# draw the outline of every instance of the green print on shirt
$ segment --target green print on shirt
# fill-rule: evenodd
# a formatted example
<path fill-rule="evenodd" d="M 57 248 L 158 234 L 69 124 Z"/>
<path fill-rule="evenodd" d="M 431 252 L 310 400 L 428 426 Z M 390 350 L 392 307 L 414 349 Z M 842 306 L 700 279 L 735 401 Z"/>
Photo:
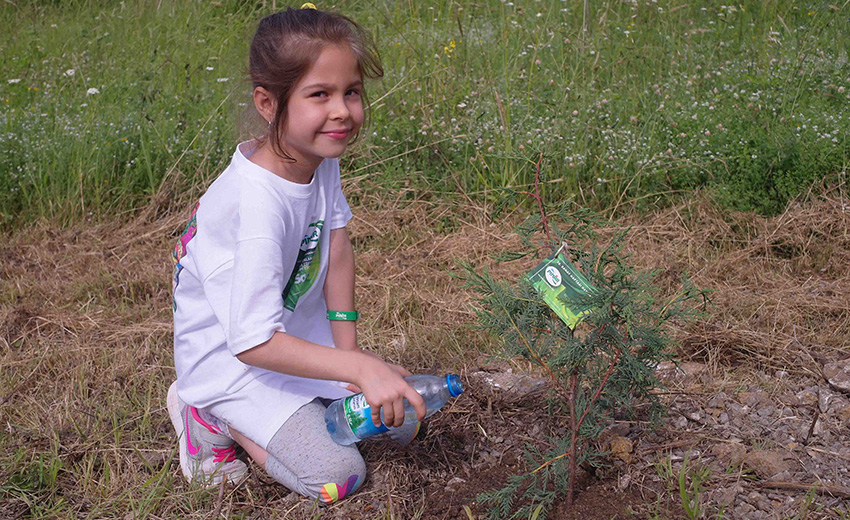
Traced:
<path fill-rule="evenodd" d="M 301 242 L 300 249 L 291 275 L 282 294 L 285 309 L 294 311 L 298 301 L 312 286 L 318 276 L 321 262 L 320 239 L 324 221 L 321 220 L 308 224 L 308 230 Z"/>

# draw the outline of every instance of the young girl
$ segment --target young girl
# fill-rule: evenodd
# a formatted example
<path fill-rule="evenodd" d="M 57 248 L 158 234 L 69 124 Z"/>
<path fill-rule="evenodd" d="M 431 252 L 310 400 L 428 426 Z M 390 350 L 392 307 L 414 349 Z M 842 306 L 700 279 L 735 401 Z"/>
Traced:
<path fill-rule="evenodd" d="M 356 23 L 343 16 L 309 7 L 270 15 L 260 22 L 249 51 L 254 105 L 268 127 L 263 137 L 239 144 L 229 165 L 201 198 L 174 251 L 174 334 L 177 380 L 168 391 L 168 410 L 179 438 L 181 468 L 186 478 L 213 485 L 226 479 L 237 482 L 246 476 L 247 466 L 235 456 L 235 441 L 278 482 L 301 494 L 330 504 L 357 489 L 366 477 L 365 465 L 356 447 L 336 445 L 325 430 L 323 398 L 338 398 L 361 390 L 372 408 L 372 421 L 398 427 L 404 422 L 403 398 L 414 406 L 420 420 L 426 411 L 422 397 L 403 380 L 409 372 L 357 347 L 353 249 L 345 227 L 352 215 L 341 190 L 338 158 L 357 135 L 364 120 L 364 77 L 377 78 L 383 74 L 375 47 Z M 416 432 L 416 423 L 398 432 L 408 441 Z"/>

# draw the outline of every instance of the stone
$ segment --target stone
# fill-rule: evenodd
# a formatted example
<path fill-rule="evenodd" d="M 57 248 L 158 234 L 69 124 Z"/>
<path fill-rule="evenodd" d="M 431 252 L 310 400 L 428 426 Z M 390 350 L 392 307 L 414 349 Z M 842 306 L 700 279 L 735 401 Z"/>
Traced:
<path fill-rule="evenodd" d="M 621 460 L 629 464 L 631 463 L 633 459 L 632 455 L 634 447 L 632 441 L 626 437 L 612 436 L 609 443 L 609 449 L 612 456 Z"/>
<path fill-rule="evenodd" d="M 728 507 L 732 505 L 738 495 L 738 490 L 734 487 L 729 488 L 719 489 L 714 495 L 714 499 L 719 506 Z"/>
<path fill-rule="evenodd" d="M 738 399 L 740 403 L 746 406 L 754 407 L 765 401 L 769 399 L 767 394 L 764 391 L 758 390 L 750 392 L 742 392 L 738 395 Z"/>
<path fill-rule="evenodd" d="M 746 446 L 739 442 L 722 442 L 712 446 L 710 452 L 721 460 L 728 464 L 735 465 L 741 464 L 747 452 Z"/>
<path fill-rule="evenodd" d="M 707 372 L 707 368 L 704 364 L 693 362 L 687 362 L 678 364 L 671 362 L 660 362 L 655 369 L 658 379 L 668 383 L 675 381 L 693 380 L 695 377 Z"/>
<path fill-rule="evenodd" d="M 513 398 L 521 398 L 542 389 L 546 386 L 547 382 L 544 380 L 537 379 L 524 374 L 516 374 L 511 371 L 491 372 L 480 371 L 470 374 L 470 377 L 481 381 L 485 384 L 496 390 L 504 392 Z"/>
<path fill-rule="evenodd" d="M 706 406 L 709 408 L 716 408 L 725 410 L 726 404 L 729 399 L 727 395 L 723 392 L 720 392 L 707 402 Z"/>
<path fill-rule="evenodd" d="M 840 361 L 827 363 L 823 368 L 823 375 L 831 387 L 840 391 L 850 393 L 850 358 Z"/>
<path fill-rule="evenodd" d="M 804 406 L 815 406 L 818 402 L 818 391 L 817 387 L 809 387 L 797 393 L 795 396 L 797 400 L 797 404 Z"/>
<path fill-rule="evenodd" d="M 701 411 L 697 410 L 685 414 L 686 417 L 690 420 L 696 422 L 701 422 L 702 420 L 702 416 Z"/>
<path fill-rule="evenodd" d="M 767 450 L 757 450 L 749 453 L 744 456 L 742 461 L 745 467 L 749 468 L 759 477 L 765 479 L 769 479 L 780 473 L 791 470 L 793 466 L 788 459 L 790 455 L 786 452 Z"/>
<path fill-rule="evenodd" d="M 466 482 L 466 480 L 459 477 L 454 477 L 448 481 L 446 487 L 445 485 L 445 490 L 450 492 L 454 492 L 460 485 Z"/>
<path fill-rule="evenodd" d="M 846 424 L 850 419 L 850 402 L 843 399 L 839 399 L 832 403 L 830 411 L 830 415 L 836 417 L 842 424 Z"/>
<path fill-rule="evenodd" d="M 830 403 L 837 397 L 834 393 L 826 389 L 821 389 L 818 393 L 818 404 L 819 410 L 823 413 L 827 413 L 830 407 Z"/>
<path fill-rule="evenodd" d="M 761 417 L 768 417 L 774 413 L 775 409 L 772 405 L 761 406 L 757 411 L 757 415 Z"/>

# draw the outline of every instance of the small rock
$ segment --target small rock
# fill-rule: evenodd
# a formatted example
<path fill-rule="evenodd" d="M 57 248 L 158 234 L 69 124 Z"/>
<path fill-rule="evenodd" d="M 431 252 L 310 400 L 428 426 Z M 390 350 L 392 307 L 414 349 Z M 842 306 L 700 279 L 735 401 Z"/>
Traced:
<path fill-rule="evenodd" d="M 751 513 L 755 511 L 755 507 L 746 502 L 742 502 L 739 506 L 736 507 L 736 512 L 739 511 L 742 518 L 748 518 Z"/>
<path fill-rule="evenodd" d="M 823 375 L 832 388 L 844 392 L 850 393 L 850 358 L 844 360 L 828 363 L 823 368 Z"/>
<path fill-rule="evenodd" d="M 720 392 L 707 402 L 706 406 L 709 408 L 716 408 L 725 410 L 726 404 L 729 399 L 727 395 L 723 392 Z"/>
<path fill-rule="evenodd" d="M 725 507 L 728 507 L 732 505 L 738 495 L 738 490 L 734 487 L 730 488 L 720 489 L 715 493 L 714 498 L 718 505 Z"/>
<path fill-rule="evenodd" d="M 618 487 L 621 492 L 626 490 L 628 488 L 631 481 L 631 474 L 627 473 L 621 474 L 618 478 Z"/>
<path fill-rule="evenodd" d="M 833 392 L 825 389 L 821 389 L 818 394 L 818 404 L 819 408 L 822 413 L 827 413 L 829 410 L 830 404 L 836 396 Z"/>
<path fill-rule="evenodd" d="M 818 403 L 818 391 L 817 387 L 809 387 L 797 393 L 795 396 L 799 405 L 808 406 L 813 406 Z"/>
<path fill-rule="evenodd" d="M 744 414 L 749 410 L 747 410 L 736 402 L 729 402 L 726 409 L 729 414 L 735 416 Z"/>
<path fill-rule="evenodd" d="M 725 413 L 721 413 L 717 421 L 721 424 L 727 424 L 729 421 L 729 416 L 728 414 L 724 412 Z"/>
<path fill-rule="evenodd" d="M 755 474 L 761 478 L 768 479 L 784 471 L 791 471 L 792 465 L 786 458 L 790 455 L 785 452 L 766 450 L 756 450 L 745 455 L 743 459 L 743 464 L 752 470 Z"/>
<path fill-rule="evenodd" d="M 768 395 L 764 391 L 759 390 L 751 392 L 742 392 L 738 395 L 738 399 L 740 403 L 746 406 L 753 407 L 757 406 L 764 401 L 768 400 Z"/>
<path fill-rule="evenodd" d="M 459 477 L 455 477 L 450 479 L 445 487 L 445 491 L 453 492 L 462 484 L 466 482 L 466 480 Z"/>
<path fill-rule="evenodd" d="M 761 407 L 757 411 L 757 415 L 761 417 L 767 417 L 771 415 L 772 415 L 775 410 L 774 406 L 769 405 Z"/>
<path fill-rule="evenodd" d="M 547 381 L 538 379 L 522 374 L 517 374 L 510 372 L 487 372 L 481 371 L 472 373 L 469 377 L 477 379 L 497 390 L 503 391 L 514 398 L 521 398 L 541 389 L 546 386 Z"/>
<path fill-rule="evenodd" d="M 665 382 L 692 380 L 697 376 L 706 372 L 708 368 L 704 364 L 693 362 L 687 362 L 678 364 L 671 362 L 663 362 L 658 364 L 655 370 L 659 379 Z"/>
<path fill-rule="evenodd" d="M 615 436 L 610 439 L 609 448 L 612 456 L 621 460 L 629 464 L 632 462 L 633 442 L 628 438 L 617 436 Z"/>
<path fill-rule="evenodd" d="M 842 399 L 838 402 L 833 404 L 831 412 L 835 417 L 837 417 L 842 424 L 846 424 L 850 419 L 850 403 Z"/>
<path fill-rule="evenodd" d="M 739 465 L 743 460 L 747 452 L 746 447 L 739 442 L 726 442 L 715 444 L 711 449 L 711 453 L 718 457 L 720 460 L 733 465 Z"/>

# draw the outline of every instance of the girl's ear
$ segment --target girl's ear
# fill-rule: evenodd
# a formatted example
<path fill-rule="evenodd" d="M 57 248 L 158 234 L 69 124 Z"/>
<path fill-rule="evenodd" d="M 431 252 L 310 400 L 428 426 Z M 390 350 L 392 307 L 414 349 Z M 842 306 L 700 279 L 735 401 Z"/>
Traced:
<path fill-rule="evenodd" d="M 263 119 L 269 122 L 273 122 L 276 112 L 276 100 L 268 90 L 258 85 L 253 92 L 253 100 L 256 108 Z"/>

